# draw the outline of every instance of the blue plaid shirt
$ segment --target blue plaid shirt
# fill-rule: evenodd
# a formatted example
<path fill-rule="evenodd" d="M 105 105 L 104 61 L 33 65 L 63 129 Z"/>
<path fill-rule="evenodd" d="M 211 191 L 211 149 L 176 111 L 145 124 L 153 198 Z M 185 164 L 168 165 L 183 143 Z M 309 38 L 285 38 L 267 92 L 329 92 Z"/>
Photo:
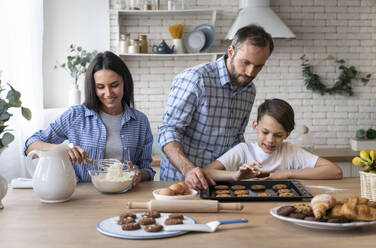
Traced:
<path fill-rule="evenodd" d="M 73 145 L 82 147 L 91 158 L 96 159 L 103 159 L 106 142 L 106 129 L 97 112 L 89 109 L 84 105 L 76 105 L 66 111 L 45 130 L 40 130 L 26 140 L 24 151 L 26 151 L 27 147 L 34 142 L 39 140 L 45 142 L 57 144 L 61 143 L 65 140 L 69 140 Z M 131 161 L 141 169 L 148 171 L 152 180 L 156 172 L 150 166 L 152 159 L 152 150 L 153 138 L 147 117 L 142 113 L 124 104 L 124 111 L 121 122 L 120 139 L 122 144 L 123 156 L 123 160 L 127 159 L 127 151 L 123 148 L 127 147 L 129 150 Z M 73 163 L 74 170 L 78 181 L 87 182 L 91 180 L 88 170 L 94 165 L 88 164 L 79 164 Z"/>
<path fill-rule="evenodd" d="M 244 141 L 244 134 L 247 123 L 248 123 L 256 92 L 254 84 L 252 83 L 246 87 L 235 89 L 232 87 L 225 63 L 225 57 L 222 57 L 214 62 L 193 67 L 185 70 L 176 76 L 172 85 L 169 96 L 162 123 L 158 128 L 159 138 L 159 143 L 162 148 L 169 142 L 176 141 L 182 144 L 185 153 L 190 161 L 192 161 L 196 166 L 203 167 L 216 159 L 232 147 L 237 144 Z M 184 180 L 184 176 L 170 163 L 166 156 L 162 152 L 162 158 L 160 170 L 161 180 L 175 180 L 180 181 Z"/>

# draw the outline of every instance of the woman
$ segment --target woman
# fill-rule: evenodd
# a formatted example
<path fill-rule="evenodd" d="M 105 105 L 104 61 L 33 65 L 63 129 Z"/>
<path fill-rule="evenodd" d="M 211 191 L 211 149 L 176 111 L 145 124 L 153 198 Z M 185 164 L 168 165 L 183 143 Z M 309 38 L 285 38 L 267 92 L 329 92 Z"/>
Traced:
<path fill-rule="evenodd" d="M 88 167 L 92 166 L 85 163 L 88 157 L 93 159 L 114 158 L 125 162 L 129 161 L 139 166 L 140 172 L 137 176 L 136 182 L 147 180 L 153 180 L 155 172 L 150 166 L 152 159 L 152 147 L 153 139 L 148 118 L 142 113 L 134 109 L 133 80 L 131 74 L 121 58 L 111 52 L 107 51 L 97 55 L 90 64 L 87 70 L 85 78 L 85 104 L 73 106 L 59 117 L 55 122 L 51 123 L 47 129 L 38 131 L 25 142 L 25 154 L 33 150 L 47 150 L 68 139 L 74 146 L 68 153 L 73 164 L 78 181 L 84 182 L 91 181 L 88 172 Z"/>

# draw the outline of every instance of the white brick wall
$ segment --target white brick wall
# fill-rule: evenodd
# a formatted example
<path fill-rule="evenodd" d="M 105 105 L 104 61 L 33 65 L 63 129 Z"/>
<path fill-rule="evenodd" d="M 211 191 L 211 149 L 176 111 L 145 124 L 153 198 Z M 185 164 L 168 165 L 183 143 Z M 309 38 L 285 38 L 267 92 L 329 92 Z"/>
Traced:
<path fill-rule="evenodd" d="M 278 14 L 297 36 L 296 40 L 275 40 L 275 51 L 256 80 L 257 96 L 250 120 L 255 119 L 257 107 L 265 98 L 278 97 L 287 100 L 295 108 L 297 125 L 306 125 L 310 127 L 314 148 L 340 147 L 349 147 L 349 140 L 358 128 L 376 128 L 376 0 L 271 0 L 271 7 Z M 195 56 L 191 57 L 174 57 L 162 58 L 140 57 L 123 57 L 129 67 L 135 80 L 135 95 L 136 107 L 149 117 L 153 133 L 157 130 L 169 92 L 169 88 L 175 75 L 185 68 L 209 61 L 211 56 Z M 149 48 L 164 39 L 171 44 L 168 26 L 180 23 L 184 24 L 184 34 L 188 33 L 201 23 L 210 23 L 210 16 L 134 16 L 122 17 L 118 23 L 116 15 L 112 14 L 110 18 L 111 42 L 111 50 L 117 51 L 118 24 L 121 32 L 132 32 L 131 37 L 137 37 L 139 33 L 148 35 Z M 305 88 L 300 66 L 301 62 L 299 57 L 305 53 L 319 75 L 328 86 L 336 79 L 338 71 L 334 60 L 325 60 L 330 55 L 345 60 L 362 72 L 374 74 L 372 79 L 365 88 L 361 82 L 353 82 L 354 96 L 324 95 L 315 94 Z M 192 8 L 222 8 L 223 12 L 217 15 L 216 30 L 217 39 L 211 51 L 225 51 L 229 42 L 223 40 L 238 11 L 238 0 L 186 0 Z M 252 140 L 256 137 L 249 124 L 246 133 L 246 139 Z M 166 7 L 162 0 L 162 9 Z M 293 134 L 291 140 L 295 140 Z"/>

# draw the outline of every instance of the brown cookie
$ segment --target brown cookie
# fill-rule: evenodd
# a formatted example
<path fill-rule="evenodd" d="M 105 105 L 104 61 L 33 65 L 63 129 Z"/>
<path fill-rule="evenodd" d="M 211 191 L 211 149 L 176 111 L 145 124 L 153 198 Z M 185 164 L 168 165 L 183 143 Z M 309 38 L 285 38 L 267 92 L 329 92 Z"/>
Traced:
<path fill-rule="evenodd" d="M 127 217 L 131 217 L 135 219 L 136 219 L 136 214 L 129 212 L 128 213 L 124 213 L 120 214 L 120 218 L 122 218 L 122 219 Z"/>
<path fill-rule="evenodd" d="M 258 193 L 257 196 L 262 197 L 270 197 L 273 195 L 271 193 L 261 192 L 262 193 Z"/>
<path fill-rule="evenodd" d="M 262 191 L 266 189 L 266 186 L 264 185 L 253 185 L 249 188 L 251 188 L 251 190 L 256 191 Z"/>
<path fill-rule="evenodd" d="M 294 197 L 295 196 L 294 193 L 282 193 L 277 196 L 281 197 Z"/>
<path fill-rule="evenodd" d="M 216 197 L 231 197 L 231 194 L 217 194 Z"/>
<path fill-rule="evenodd" d="M 140 229 L 140 224 L 139 224 L 135 222 L 131 223 L 125 224 L 122 225 L 122 230 L 136 230 Z"/>
<path fill-rule="evenodd" d="M 239 194 L 241 195 L 237 195 L 237 197 L 250 197 L 250 195 L 248 194 Z"/>
<path fill-rule="evenodd" d="M 149 225 L 145 226 L 144 230 L 147 232 L 158 232 L 162 231 L 163 227 L 162 225 L 156 224 L 151 224 L 153 225 Z"/>
<path fill-rule="evenodd" d="M 184 215 L 180 214 L 171 214 L 166 217 L 169 219 L 184 219 Z"/>
<path fill-rule="evenodd" d="M 278 194 L 285 193 L 289 193 L 293 192 L 289 189 L 279 189 L 278 192 Z"/>
<path fill-rule="evenodd" d="M 151 217 L 145 217 L 138 221 L 139 224 L 144 225 L 148 225 L 155 224 L 155 219 Z"/>
<path fill-rule="evenodd" d="M 234 193 L 235 195 L 248 194 L 250 193 L 246 190 L 235 190 Z"/>
<path fill-rule="evenodd" d="M 287 185 L 283 184 L 276 184 L 272 186 L 272 189 L 276 191 L 280 190 L 281 189 L 287 189 L 288 188 Z"/>
<path fill-rule="evenodd" d="M 225 190 L 229 189 L 229 186 L 225 185 L 216 185 L 215 188 L 215 190 Z"/>
<path fill-rule="evenodd" d="M 183 224 L 183 219 L 175 218 L 166 218 L 166 219 L 164 223 L 166 225 L 174 225 Z"/>
<path fill-rule="evenodd" d="M 125 224 L 134 223 L 135 221 L 135 219 L 129 216 L 128 217 L 121 219 L 120 217 L 117 223 L 120 225 Z"/>
<path fill-rule="evenodd" d="M 291 206 L 284 206 L 280 207 L 277 211 L 277 214 L 283 216 L 289 216 L 293 211 L 294 213 L 295 208 Z"/>
<path fill-rule="evenodd" d="M 246 186 L 242 185 L 235 185 L 231 186 L 231 189 L 234 190 L 242 190 L 246 189 Z"/>
<path fill-rule="evenodd" d="M 142 213 L 142 217 L 146 217 L 159 218 L 161 216 L 159 212 L 155 211 L 151 211 L 153 212 L 146 212 Z"/>
<path fill-rule="evenodd" d="M 291 213 L 290 212 L 289 217 L 290 217 L 298 219 L 304 219 L 306 216 L 304 214 L 300 213 L 293 213 L 295 212 Z"/>
<path fill-rule="evenodd" d="M 216 194 L 230 194 L 230 190 L 216 190 Z"/>

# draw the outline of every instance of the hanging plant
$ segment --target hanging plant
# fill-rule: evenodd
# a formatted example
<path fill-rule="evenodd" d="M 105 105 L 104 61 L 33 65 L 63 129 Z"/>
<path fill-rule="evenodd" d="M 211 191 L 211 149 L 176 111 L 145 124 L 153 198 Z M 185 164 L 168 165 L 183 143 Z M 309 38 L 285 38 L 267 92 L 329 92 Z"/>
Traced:
<path fill-rule="evenodd" d="M 306 88 L 313 91 L 322 94 L 320 95 L 331 94 L 329 95 L 336 94 L 352 96 L 354 94 L 352 88 L 351 84 L 353 79 L 361 81 L 365 87 L 371 78 L 371 74 L 368 74 L 364 77 L 361 76 L 359 71 L 353 65 L 349 66 L 345 66 L 345 62 L 343 59 L 335 60 L 338 66 L 340 73 L 333 86 L 332 87 L 328 87 L 321 82 L 320 76 L 312 72 L 312 66 L 309 62 L 305 55 L 304 55 L 299 58 L 302 60 L 302 71 Z"/>

